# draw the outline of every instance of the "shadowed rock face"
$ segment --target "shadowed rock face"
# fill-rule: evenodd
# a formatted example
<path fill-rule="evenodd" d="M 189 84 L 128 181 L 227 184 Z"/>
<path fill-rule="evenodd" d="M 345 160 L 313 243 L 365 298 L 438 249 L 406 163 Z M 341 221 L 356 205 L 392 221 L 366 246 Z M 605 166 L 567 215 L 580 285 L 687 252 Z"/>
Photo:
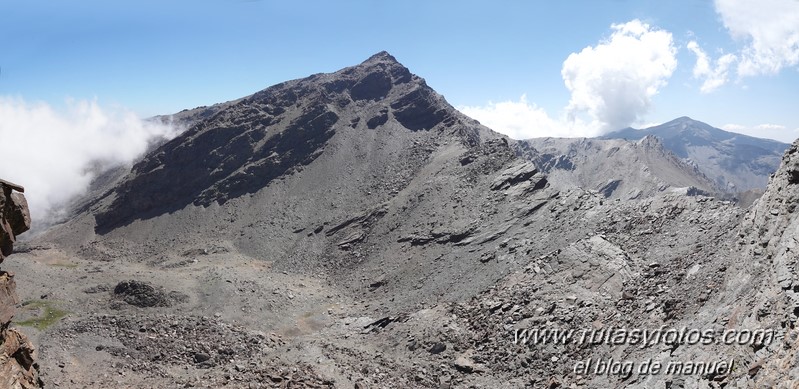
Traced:
<path fill-rule="evenodd" d="M 453 124 L 455 111 L 420 78 L 412 74 L 387 53 L 381 52 L 359 65 L 330 74 L 320 74 L 276 85 L 237 101 L 180 113 L 176 120 L 192 124 L 186 132 L 151 153 L 135 166 L 119 186 L 105 196 L 113 195 L 111 205 L 96 215 L 98 233 L 103 233 L 137 219 L 145 219 L 179 210 L 188 205 L 207 206 L 215 202 L 221 204 L 245 194 L 255 193 L 277 178 L 300 171 L 323 153 L 328 142 L 344 126 L 356 127 L 361 121 L 372 131 L 393 120 L 409 131 L 431 130 L 440 124 Z"/>
<path fill-rule="evenodd" d="M 13 193 L 13 191 L 21 192 L 25 189 L 19 186 L 0 179 L 0 187 L 2 187 L 2 196 L 0 196 L 0 264 L 5 257 L 11 254 L 15 240 L 15 236 L 20 234 L 30 229 L 31 223 L 30 215 L 25 198 L 19 193 Z"/>
<path fill-rule="evenodd" d="M 14 316 L 16 305 L 20 302 L 16 292 L 16 286 L 13 273 L 0 270 L 0 346 L 0 387 L 7 388 L 41 388 L 41 382 L 38 377 L 38 365 L 34 363 L 35 359 L 34 347 L 25 335 L 9 326 Z M 30 229 L 31 222 L 26 200 L 21 193 L 25 190 L 19 186 L 0 179 L 0 245 L 2 249 L 0 255 L 0 263 L 12 252 L 16 236 Z"/>

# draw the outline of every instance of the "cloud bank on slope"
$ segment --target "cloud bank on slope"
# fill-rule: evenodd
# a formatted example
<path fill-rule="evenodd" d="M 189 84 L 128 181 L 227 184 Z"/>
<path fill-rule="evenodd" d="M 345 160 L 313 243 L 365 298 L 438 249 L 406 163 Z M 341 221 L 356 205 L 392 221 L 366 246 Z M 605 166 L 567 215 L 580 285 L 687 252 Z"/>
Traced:
<path fill-rule="evenodd" d="M 69 200 L 85 192 L 95 175 L 106 168 L 121 164 L 128 164 L 144 152 L 154 139 L 173 138 L 178 132 L 173 126 L 144 121 L 131 112 L 118 108 L 101 108 L 96 101 L 68 101 L 66 110 L 58 111 L 45 103 L 30 103 L 18 98 L 0 97 L 0 136 L 2 140 L 4 161 L 0 166 L 0 177 L 24 186 L 33 218 L 40 223 L 49 223 L 55 218 Z"/>
<path fill-rule="evenodd" d="M 561 72 L 565 85 L 572 95 L 562 117 L 553 120 L 543 109 L 527 102 L 525 95 L 517 102 L 511 101 L 492 103 L 484 107 L 458 107 L 461 111 L 497 131 L 517 139 L 551 136 L 595 136 L 626 127 L 641 120 L 652 104 L 652 99 L 667 82 L 677 66 L 676 51 L 671 33 L 657 29 L 639 20 L 633 20 L 626 23 L 612 25 L 610 37 L 569 56 L 564 62 Z"/>

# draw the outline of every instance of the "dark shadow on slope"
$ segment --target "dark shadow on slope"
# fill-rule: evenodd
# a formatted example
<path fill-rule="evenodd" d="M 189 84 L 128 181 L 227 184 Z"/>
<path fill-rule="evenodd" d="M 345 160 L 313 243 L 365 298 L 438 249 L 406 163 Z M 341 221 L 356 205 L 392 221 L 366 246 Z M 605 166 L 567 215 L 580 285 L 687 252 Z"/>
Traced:
<path fill-rule="evenodd" d="M 138 219 L 144 220 L 179 210 L 190 204 L 207 206 L 214 202 L 222 204 L 231 199 L 260 190 L 273 180 L 292 171 L 295 167 L 308 164 L 320 155 L 326 142 L 336 133 L 332 126 L 338 121 L 338 116 L 323 106 L 316 106 L 293 121 L 284 131 L 275 134 L 262 142 L 268 133 L 268 120 L 255 127 L 244 123 L 238 126 L 220 127 L 200 133 L 191 140 L 188 135 L 179 137 L 165 145 L 163 149 L 149 157 L 133 168 L 133 178 L 127 181 L 116 190 L 116 198 L 107 210 L 96 215 L 96 233 L 103 234 Z M 198 133 L 192 130 L 189 135 Z"/>
<path fill-rule="evenodd" d="M 224 103 L 211 110 L 204 108 L 183 112 L 181 118 L 195 124 L 185 132 L 151 153 L 135 166 L 115 189 L 104 194 L 106 208 L 95 214 L 96 232 L 101 235 L 139 219 L 144 220 L 180 210 L 189 205 L 207 206 L 215 202 L 221 204 L 243 195 L 257 192 L 282 176 L 299 171 L 322 153 L 326 143 L 335 133 L 334 125 L 339 121 L 339 114 L 371 112 L 370 116 L 351 118 L 347 124 L 355 128 L 363 119 L 368 129 L 376 129 L 393 120 L 410 131 L 429 131 L 437 127 L 442 134 L 459 136 L 466 145 L 479 144 L 480 130 L 471 126 L 454 126 L 462 118 L 445 100 L 386 52 L 380 52 L 359 65 L 328 74 L 318 74 L 302 79 L 284 82 L 233 102 Z M 380 106 L 379 115 L 365 107 Z M 349 107 L 354 102 L 358 107 Z"/>

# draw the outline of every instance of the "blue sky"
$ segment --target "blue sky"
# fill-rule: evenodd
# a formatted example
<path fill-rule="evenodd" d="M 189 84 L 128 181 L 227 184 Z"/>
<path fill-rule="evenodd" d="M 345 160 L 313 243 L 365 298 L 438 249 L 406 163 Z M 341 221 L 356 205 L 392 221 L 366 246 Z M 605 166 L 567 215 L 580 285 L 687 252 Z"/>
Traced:
<path fill-rule="evenodd" d="M 632 126 L 658 123 L 685 115 L 718 126 L 789 141 L 799 136 L 799 116 L 794 108 L 799 90 L 799 75 L 795 59 L 770 74 L 739 76 L 732 65 L 724 83 L 710 92 L 702 92 L 703 78 L 693 76 L 697 56 L 687 48 L 692 40 L 708 55 L 711 64 L 724 54 L 738 55 L 752 45 L 753 37 L 731 31 L 720 11 L 721 3 L 744 3 L 740 0 L 706 1 L 689 0 L 665 1 L 600 0 L 584 1 L 290 1 L 82 1 L 59 2 L 37 1 L 0 1 L 0 95 L 23 99 L 28 104 L 44 102 L 58 109 L 69 99 L 95 100 L 102 106 L 122 106 L 144 117 L 238 98 L 282 81 L 350 66 L 381 50 L 387 50 L 446 97 L 450 103 L 476 115 L 487 115 L 483 119 L 503 128 L 502 120 L 490 120 L 490 115 L 502 115 L 496 103 L 525 101 L 528 109 L 542 110 L 555 122 L 562 121 L 571 96 L 560 73 L 568 56 L 612 37 L 612 26 L 638 20 L 654 31 L 670 32 L 676 65 L 643 107 L 638 107 Z M 575 136 L 607 131 L 587 107 L 582 106 L 583 131 L 572 128 Z M 769 3 L 799 4 L 797 0 L 758 1 L 758 7 L 767 8 Z M 520 130 L 520 135 L 548 135 L 545 130 Z M 797 23 L 785 34 L 796 36 Z M 795 41 L 787 56 L 798 51 Z M 566 128 L 551 134 L 563 135 Z"/>

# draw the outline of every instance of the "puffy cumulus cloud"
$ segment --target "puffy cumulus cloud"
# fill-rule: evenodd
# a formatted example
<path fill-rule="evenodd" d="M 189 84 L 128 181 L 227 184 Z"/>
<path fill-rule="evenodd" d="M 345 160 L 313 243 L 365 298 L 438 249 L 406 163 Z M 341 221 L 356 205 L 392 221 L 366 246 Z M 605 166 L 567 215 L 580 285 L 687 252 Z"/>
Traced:
<path fill-rule="evenodd" d="M 573 123 L 569 123 L 551 118 L 544 109 L 533 103 L 528 103 L 526 95 L 522 95 L 518 101 L 490 102 L 485 106 L 465 106 L 457 107 L 460 111 L 469 116 L 476 119 L 489 128 L 515 139 L 527 139 L 537 137 L 560 137 L 591 136 L 598 135 L 592 128 Z"/>
<path fill-rule="evenodd" d="M 700 89 L 702 93 L 708 93 L 713 91 L 723 85 L 727 83 L 729 79 L 728 75 L 730 67 L 734 64 L 737 58 L 734 54 L 726 54 L 717 59 L 714 67 L 712 61 L 705 51 L 701 49 L 696 41 L 690 41 L 686 47 L 695 54 L 697 58 L 696 63 L 693 69 L 693 77 L 699 79 L 704 79 L 703 83 Z"/>
<path fill-rule="evenodd" d="M 612 35 L 593 47 L 589 46 L 578 53 L 573 53 L 564 61 L 561 73 L 566 86 L 571 93 L 571 98 L 566 110 L 569 120 L 573 120 L 586 113 L 591 127 L 597 128 L 602 132 L 624 128 L 637 121 L 649 110 L 653 98 L 666 84 L 677 66 L 676 51 L 671 32 L 657 29 L 636 19 L 623 24 L 611 25 Z"/>
<path fill-rule="evenodd" d="M 792 143 L 799 135 L 799 128 L 790 131 L 785 125 L 766 123 L 752 126 L 748 126 L 739 124 L 726 124 L 720 127 L 724 130 L 752 136 L 756 137 L 772 139 L 787 143 Z"/>
<path fill-rule="evenodd" d="M 651 105 L 653 96 L 665 85 L 677 66 L 676 53 L 671 33 L 654 28 L 638 20 L 634 20 L 624 24 L 613 24 L 611 36 L 593 47 L 589 46 L 578 53 L 573 53 L 564 61 L 561 73 L 566 87 L 571 93 L 571 97 L 562 117 L 554 118 L 538 106 L 527 101 L 526 96 L 522 96 L 519 101 L 491 102 L 486 106 L 458 107 L 461 111 L 497 131 L 516 139 L 551 136 L 556 137 L 591 137 L 639 123 Z"/>
<path fill-rule="evenodd" d="M 799 62 L 799 0 L 761 0 L 755 3 L 747 0 L 715 0 L 715 7 L 725 26 L 734 38 L 740 39 L 746 42 L 741 52 L 737 70 L 738 76 L 751 76 L 765 74 L 776 74 L 783 68 L 796 66 Z"/>
<path fill-rule="evenodd" d="M 172 138 L 178 133 L 172 126 L 140 120 L 136 115 L 123 109 L 113 108 L 101 108 L 96 101 L 68 101 L 65 110 L 59 111 L 44 103 L 30 103 L 18 98 L 0 97 L 0 139 L 2 139 L 4 163 L 0 164 L 0 177 L 24 186 L 33 218 L 41 223 L 49 223 L 70 199 L 85 192 L 94 176 L 105 168 L 120 164 L 128 164 L 144 152 L 155 138 Z"/>

